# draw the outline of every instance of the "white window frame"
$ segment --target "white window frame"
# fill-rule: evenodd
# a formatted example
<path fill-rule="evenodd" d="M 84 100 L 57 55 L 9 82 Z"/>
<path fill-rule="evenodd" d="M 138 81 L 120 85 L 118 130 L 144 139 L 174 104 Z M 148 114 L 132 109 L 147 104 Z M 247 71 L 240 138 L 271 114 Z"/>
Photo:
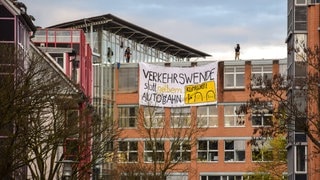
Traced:
<path fill-rule="evenodd" d="M 145 106 L 144 109 L 144 126 L 147 128 L 162 128 L 164 126 L 165 118 L 165 112 L 163 107 L 157 107 L 149 106 Z"/>
<path fill-rule="evenodd" d="M 219 157 L 219 144 L 218 140 L 203 140 L 199 139 L 197 143 L 197 152 L 198 150 L 197 156 L 198 161 L 207 162 L 217 162 Z M 206 144 L 206 148 L 204 148 L 200 147 L 200 141 L 205 142 Z M 216 148 L 210 148 L 215 145 L 211 144 L 214 143 L 216 144 Z M 205 155 L 205 159 L 203 156 L 201 155 Z"/>
<path fill-rule="evenodd" d="M 296 173 L 307 173 L 307 167 L 308 169 L 307 164 L 307 146 L 305 145 L 298 145 L 294 147 L 295 151 L 294 153 L 296 158 L 294 158 L 295 170 Z M 298 147 L 304 147 L 304 169 L 303 171 L 299 171 L 298 168 Z"/>
<path fill-rule="evenodd" d="M 170 109 L 171 111 L 171 117 L 170 122 L 171 128 L 185 128 L 190 127 L 191 123 L 191 108 L 189 107 L 175 107 Z"/>
<path fill-rule="evenodd" d="M 119 162 L 137 162 L 138 160 L 138 141 L 119 141 L 118 153 L 119 157 Z M 121 149 L 122 147 L 121 145 L 123 142 L 125 146 L 122 146 L 126 148 L 125 149 Z M 137 147 L 132 147 L 132 146 L 136 146 Z"/>
<path fill-rule="evenodd" d="M 245 179 L 244 175 L 222 175 L 216 174 L 218 175 L 200 175 L 200 180 L 208 180 L 214 178 L 218 178 L 219 180 L 245 180 Z M 240 179 L 239 178 L 240 176 Z"/>
<path fill-rule="evenodd" d="M 262 83 L 266 76 L 268 80 L 272 80 L 273 74 L 273 69 L 272 64 L 267 64 L 269 65 L 252 65 L 251 73 L 252 81 L 251 79 L 251 84 L 253 88 L 258 88 L 262 86 L 259 84 L 258 85 L 257 79 L 260 79 L 261 77 Z M 265 85 L 263 84 L 262 84 L 263 87 Z"/>
<path fill-rule="evenodd" d="M 138 68 L 123 68 L 123 67 L 118 70 L 118 91 L 121 92 L 138 92 L 138 79 L 139 77 L 138 72 Z"/>
<path fill-rule="evenodd" d="M 189 141 L 183 141 L 179 142 L 171 142 L 171 153 L 175 153 L 176 154 L 171 154 L 172 160 L 174 162 L 190 162 L 191 160 L 191 146 Z M 175 146 L 179 148 L 178 149 L 174 149 L 173 144 L 174 143 L 178 144 Z M 184 159 L 184 157 L 188 157 L 188 159 Z M 189 156 L 186 156 L 187 155 Z M 176 159 L 177 158 L 179 159 Z"/>
<path fill-rule="evenodd" d="M 225 66 L 224 69 L 224 89 L 236 89 L 234 88 L 240 89 L 241 87 L 241 89 L 245 88 L 245 66 Z M 227 81 L 230 80 L 225 77 L 227 76 L 233 76 L 232 81 L 233 79 L 232 85 L 228 85 L 227 87 Z M 242 85 L 237 85 L 238 79 L 237 77 L 239 77 L 242 76 L 241 78 L 243 82 Z"/>
<path fill-rule="evenodd" d="M 138 106 L 134 105 L 130 106 L 118 106 L 118 122 L 119 128 L 135 128 L 137 127 L 138 111 Z M 130 115 L 132 109 L 134 109 L 134 115 Z M 126 108 L 130 108 L 126 110 L 124 111 L 126 112 L 121 112 L 123 108 L 124 109 Z M 133 123 L 134 125 L 131 124 Z"/>
<path fill-rule="evenodd" d="M 308 0 L 304 0 L 304 3 L 301 3 L 297 2 L 302 0 L 295 0 L 295 5 L 307 5 Z"/>
<path fill-rule="evenodd" d="M 224 154 L 225 156 L 224 161 L 227 162 L 245 162 L 246 158 L 246 141 L 244 140 L 232 140 L 227 139 L 225 140 L 224 141 Z M 242 152 L 244 156 L 244 158 L 243 160 L 239 160 L 239 156 L 238 153 L 241 152 Z M 233 154 L 233 158 L 231 159 L 227 159 L 227 153 L 230 154 L 230 153 Z M 233 143 L 232 148 L 227 147 L 226 144 L 227 143 Z"/>
<path fill-rule="evenodd" d="M 257 140 L 256 142 L 256 146 L 255 144 L 251 144 L 251 152 L 252 162 L 271 162 L 273 159 L 273 152 L 272 148 L 267 140 Z M 261 160 L 254 160 L 254 158 L 255 152 L 261 156 Z M 269 159 L 268 158 L 270 152 L 271 154 L 271 160 Z"/>
<path fill-rule="evenodd" d="M 243 114 L 236 114 L 236 112 L 240 105 L 224 105 L 224 127 L 245 127 L 245 115 Z M 229 113 L 229 111 L 231 111 L 234 113 Z M 226 108 L 230 108 L 229 110 Z"/>
<path fill-rule="evenodd" d="M 144 162 L 148 163 L 156 161 L 154 160 L 153 158 L 154 152 L 156 155 L 156 160 L 158 162 L 163 162 L 164 160 L 164 141 L 160 140 L 156 140 L 152 141 L 145 141 L 144 144 Z M 149 148 L 148 150 L 149 145 L 148 145 L 149 143 L 152 144 L 152 148 Z M 160 160 L 159 157 L 161 156 L 162 156 Z"/>
<path fill-rule="evenodd" d="M 214 105 L 211 105 L 207 106 L 199 106 L 197 109 L 197 113 L 198 127 L 218 127 L 218 106 Z"/>

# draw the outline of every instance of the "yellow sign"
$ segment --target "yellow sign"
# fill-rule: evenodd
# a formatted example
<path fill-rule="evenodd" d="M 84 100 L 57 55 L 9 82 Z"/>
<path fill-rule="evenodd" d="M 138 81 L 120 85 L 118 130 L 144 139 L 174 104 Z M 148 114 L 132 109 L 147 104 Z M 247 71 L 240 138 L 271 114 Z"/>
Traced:
<path fill-rule="evenodd" d="M 203 103 L 212 102 L 216 101 L 216 89 L 215 82 L 213 81 L 210 81 L 199 84 L 185 86 L 185 103 L 188 104 L 192 104 Z"/>

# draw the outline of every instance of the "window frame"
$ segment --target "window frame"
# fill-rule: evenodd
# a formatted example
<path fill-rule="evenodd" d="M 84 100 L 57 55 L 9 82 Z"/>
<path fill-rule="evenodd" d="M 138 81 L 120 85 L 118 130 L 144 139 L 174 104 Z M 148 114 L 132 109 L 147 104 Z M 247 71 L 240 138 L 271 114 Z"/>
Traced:
<path fill-rule="evenodd" d="M 128 106 L 118 106 L 118 124 L 119 128 L 137 128 L 138 113 L 139 109 L 137 105 L 132 105 Z M 128 116 L 122 115 L 126 113 L 129 113 Z M 134 112 L 134 115 L 131 115 L 129 114 L 133 112 Z M 125 110 L 125 108 L 129 108 L 129 110 Z M 124 112 L 120 112 L 122 111 L 123 108 L 124 110 Z M 134 123 L 134 125 L 133 126 L 130 124 Z M 130 111 L 133 109 L 134 109 L 134 111 Z M 127 120 L 128 120 L 128 122 L 124 121 Z M 132 122 L 133 121 L 135 122 Z"/>
<path fill-rule="evenodd" d="M 144 141 L 144 161 L 145 163 L 160 162 L 164 162 L 164 155 L 165 151 L 164 146 L 165 145 L 164 141 L 160 140 L 157 140 L 153 141 Z M 152 148 L 151 149 L 149 144 L 148 146 L 148 143 L 152 144 Z M 154 158 L 154 155 L 156 159 L 152 159 Z"/>
<path fill-rule="evenodd" d="M 138 92 L 138 88 L 139 74 L 138 67 L 130 68 L 123 67 L 118 69 L 118 92 Z"/>
<path fill-rule="evenodd" d="M 198 106 L 197 109 L 197 117 L 198 127 L 218 127 L 218 106 L 216 105 L 210 105 L 206 106 Z M 200 114 L 200 110 L 201 112 L 205 111 L 205 113 L 204 114 Z M 214 109 L 211 109 L 212 108 Z M 201 110 L 202 109 L 204 110 Z"/>
<path fill-rule="evenodd" d="M 176 162 L 190 162 L 191 160 L 191 146 L 190 141 L 182 141 L 180 142 L 175 142 L 171 142 L 171 161 Z M 176 144 L 177 149 L 174 147 L 173 146 L 174 143 Z M 174 158 L 176 157 L 180 158 L 178 159 Z M 173 153 L 175 154 L 172 154 Z M 186 157 L 188 158 L 185 158 Z"/>
<path fill-rule="evenodd" d="M 252 162 L 269 162 L 273 161 L 273 150 L 268 141 L 266 140 L 257 140 L 256 143 L 258 145 L 251 144 L 251 154 Z"/>
<path fill-rule="evenodd" d="M 262 114 L 252 113 L 251 117 L 251 121 L 252 127 L 268 127 L 272 126 L 272 121 L 273 115 L 269 113 L 265 114 Z M 258 122 L 258 120 L 254 120 L 254 118 L 259 118 L 261 123 L 260 124 L 256 123 L 254 125 L 254 122 Z"/>
<path fill-rule="evenodd" d="M 175 107 L 170 109 L 170 124 L 171 128 L 187 128 L 191 126 L 191 107 Z"/>
<path fill-rule="evenodd" d="M 245 87 L 245 66 L 243 65 L 241 66 L 225 66 L 224 69 L 224 89 L 244 89 Z M 226 81 L 230 79 L 227 79 L 227 76 L 233 76 L 232 78 L 233 82 L 231 83 L 234 85 L 227 86 L 226 83 L 227 85 Z M 242 76 L 241 78 L 243 82 L 242 81 L 242 85 L 238 85 L 237 83 L 238 81 L 237 77 L 240 75 Z M 230 69 L 230 71 L 227 71 L 227 69 Z"/>
<path fill-rule="evenodd" d="M 118 144 L 118 150 L 119 162 L 138 162 L 138 141 L 119 141 Z M 125 149 L 121 149 L 122 147 L 126 147 Z M 126 146 L 122 146 L 122 142 L 124 145 Z M 136 147 L 131 147 L 134 146 Z M 133 156 L 133 160 L 132 158 Z"/>
<path fill-rule="evenodd" d="M 224 162 L 245 162 L 246 160 L 246 153 L 245 140 L 237 140 L 228 139 L 224 140 Z M 241 146 L 242 149 L 238 149 L 234 148 L 236 147 L 235 141 L 236 142 L 240 143 L 237 145 Z M 232 154 L 233 158 L 227 159 L 227 152 L 228 154 Z M 239 160 L 240 156 L 241 157 L 238 153 L 242 153 L 241 155 L 243 156 L 243 160 Z M 232 146 L 230 147 L 225 143 L 231 143 L 232 141 Z M 240 144 L 241 143 L 243 144 Z"/>
<path fill-rule="evenodd" d="M 307 146 L 305 145 L 298 145 L 294 147 L 295 149 L 295 157 L 296 157 L 298 158 L 294 158 L 294 162 L 295 170 L 297 173 L 307 173 L 307 159 L 306 161 L 307 155 Z M 302 158 L 300 153 L 300 157 L 299 155 L 298 148 L 300 148 L 304 149 L 304 164 L 301 158 Z M 301 168 L 299 168 L 302 164 L 304 169 L 305 170 L 297 170 Z M 299 165 L 300 163 L 300 166 Z"/>
<path fill-rule="evenodd" d="M 218 162 L 219 156 L 219 144 L 218 140 L 203 140 L 199 139 L 197 143 L 197 161 L 204 162 Z M 201 149 L 199 141 L 207 143 L 206 144 L 206 148 L 202 148 Z M 204 157 L 200 155 L 200 153 L 204 155 L 205 153 L 205 159 Z M 214 149 L 215 145 L 216 143 L 216 149 L 215 147 Z M 209 143 L 213 143 L 212 145 Z M 214 148 L 210 148 L 211 147 L 212 147 Z M 201 157 L 203 158 L 200 158 Z"/>
<path fill-rule="evenodd" d="M 236 114 L 236 112 L 240 105 L 229 105 L 227 104 L 223 106 L 224 108 L 224 127 L 245 127 L 246 122 L 244 114 Z M 234 109 L 232 110 L 233 114 L 227 114 L 225 113 L 231 111 L 225 109 L 231 107 Z M 233 122 L 231 123 L 226 123 L 232 121 L 232 117 L 233 118 Z"/>
<path fill-rule="evenodd" d="M 162 107 L 144 106 L 144 127 L 147 128 L 163 128 L 165 123 L 165 109 Z M 151 114 L 153 115 L 150 115 Z"/>
<path fill-rule="evenodd" d="M 259 80 L 261 77 L 263 83 L 265 78 L 267 77 L 268 80 L 272 80 L 273 74 L 273 65 L 271 64 L 263 65 L 257 64 L 251 66 L 251 86 L 254 88 L 260 88 L 262 86 L 266 86 L 263 84 L 258 84 L 257 79 Z"/>

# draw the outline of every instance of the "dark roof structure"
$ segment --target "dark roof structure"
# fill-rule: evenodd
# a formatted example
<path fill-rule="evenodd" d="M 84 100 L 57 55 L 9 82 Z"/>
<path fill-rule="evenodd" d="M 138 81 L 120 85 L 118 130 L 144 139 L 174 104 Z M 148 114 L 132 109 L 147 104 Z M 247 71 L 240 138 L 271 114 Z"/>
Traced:
<path fill-rule="evenodd" d="M 180 58 L 195 58 L 200 57 L 204 58 L 211 55 L 197 50 L 177 42 L 159 35 L 143 28 L 135 25 L 119 18 L 111 14 L 102 15 L 94 17 L 86 18 L 68 22 L 54 25 L 47 28 L 77 28 L 82 29 L 85 31 L 92 25 L 94 29 L 97 28 L 102 28 L 113 33 L 134 41 L 138 43 L 143 44 L 166 53 L 173 55 Z"/>

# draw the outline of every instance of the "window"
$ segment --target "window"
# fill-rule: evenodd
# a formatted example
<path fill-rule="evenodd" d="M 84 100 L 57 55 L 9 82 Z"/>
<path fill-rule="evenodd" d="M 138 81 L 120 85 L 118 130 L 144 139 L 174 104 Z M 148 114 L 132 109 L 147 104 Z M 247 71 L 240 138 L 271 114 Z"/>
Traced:
<path fill-rule="evenodd" d="M 124 92 L 137 92 L 138 90 L 138 77 L 139 77 L 138 73 L 138 69 L 136 68 L 119 68 L 118 79 L 118 90 Z"/>
<path fill-rule="evenodd" d="M 217 106 L 199 106 L 197 109 L 197 114 L 198 126 L 201 127 L 217 127 L 218 125 L 218 110 Z"/>
<path fill-rule="evenodd" d="M 67 139 L 65 142 L 65 156 L 67 160 L 77 160 L 77 156 L 79 153 L 79 143 L 77 139 Z"/>
<path fill-rule="evenodd" d="M 252 120 L 252 126 L 271 126 L 272 124 L 272 106 L 270 102 L 270 105 L 264 106 L 257 106 L 252 109 L 251 122 Z"/>
<path fill-rule="evenodd" d="M 119 127 L 124 128 L 136 127 L 136 122 L 137 118 L 138 108 L 137 106 L 133 106 L 129 107 L 118 107 L 119 111 Z"/>
<path fill-rule="evenodd" d="M 162 162 L 164 161 L 164 142 L 159 140 L 160 141 L 147 141 L 145 142 L 144 153 L 144 161 L 147 162 L 159 161 Z"/>
<path fill-rule="evenodd" d="M 307 0 L 296 0 L 296 5 L 306 5 Z"/>
<path fill-rule="evenodd" d="M 245 70 L 244 66 L 233 66 L 231 67 L 225 66 L 224 71 L 224 87 L 225 89 L 240 88 L 244 88 L 244 78 Z"/>
<path fill-rule="evenodd" d="M 244 114 L 237 114 L 236 112 L 238 107 L 240 106 L 230 105 L 225 105 L 224 108 L 224 123 L 225 127 L 237 127 L 242 126 L 242 128 L 245 124 Z"/>
<path fill-rule="evenodd" d="M 271 83 L 272 77 L 272 65 L 252 65 L 252 80 L 251 82 L 253 87 L 257 87 L 264 86 L 267 81 L 270 81 Z"/>
<path fill-rule="evenodd" d="M 58 64 L 59 64 L 62 69 L 64 68 L 64 61 L 63 57 L 56 57 L 55 59 Z"/>
<path fill-rule="evenodd" d="M 164 113 L 164 108 L 160 107 L 156 107 L 146 106 L 144 108 L 144 123 L 146 128 L 159 128 L 163 127 L 165 118 Z"/>
<path fill-rule="evenodd" d="M 225 161 L 245 161 L 245 141 L 243 140 L 225 140 Z"/>
<path fill-rule="evenodd" d="M 166 177 L 166 180 L 188 180 L 188 175 L 182 175 L 184 174 L 180 175 L 176 175 L 172 173 Z"/>
<path fill-rule="evenodd" d="M 186 141 L 182 141 L 184 142 L 172 142 L 171 145 L 171 152 L 172 152 L 171 156 L 171 160 L 174 161 L 190 161 L 191 159 L 191 147 L 190 142 Z"/>
<path fill-rule="evenodd" d="M 14 20 L 12 19 L 1 19 L 0 22 L 0 28 L 1 26 L 0 33 L 0 41 L 14 41 L 14 32 L 15 34 L 14 25 Z"/>
<path fill-rule="evenodd" d="M 299 172 L 306 172 L 307 167 L 306 156 L 306 149 L 307 147 L 302 145 L 298 145 L 297 147 L 296 145 L 296 171 Z"/>
<path fill-rule="evenodd" d="M 171 127 L 176 128 L 188 127 L 190 126 L 191 116 L 190 107 L 185 107 L 181 108 L 171 108 Z"/>
<path fill-rule="evenodd" d="M 65 124 L 65 128 L 68 132 L 69 135 L 70 133 L 70 137 L 72 137 L 77 138 L 79 135 L 79 111 L 77 110 L 67 110 L 65 111 L 66 115 Z"/>
<path fill-rule="evenodd" d="M 269 143 L 268 141 L 258 140 L 253 144 L 251 145 L 252 149 L 252 161 L 272 161 L 273 159 L 273 153 L 272 148 Z"/>
<path fill-rule="evenodd" d="M 198 143 L 198 161 L 218 161 L 218 141 L 216 140 L 199 140 Z"/>
<path fill-rule="evenodd" d="M 209 176 L 202 175 L 201 177 L 200 175 L 200 180 L 245 180 L 245 178 L 241 175 L 222 175 L 224 176 L 218 175 L 207 175 Z"/>
<path fill-rule="evenodd" d="M 119 144 L 119 152 L 118 150 L 119 156 L 119 161 L 122 162 L 137 162 L 138 160 L 138 142 L 136 141 L 120 141 Z"/>

